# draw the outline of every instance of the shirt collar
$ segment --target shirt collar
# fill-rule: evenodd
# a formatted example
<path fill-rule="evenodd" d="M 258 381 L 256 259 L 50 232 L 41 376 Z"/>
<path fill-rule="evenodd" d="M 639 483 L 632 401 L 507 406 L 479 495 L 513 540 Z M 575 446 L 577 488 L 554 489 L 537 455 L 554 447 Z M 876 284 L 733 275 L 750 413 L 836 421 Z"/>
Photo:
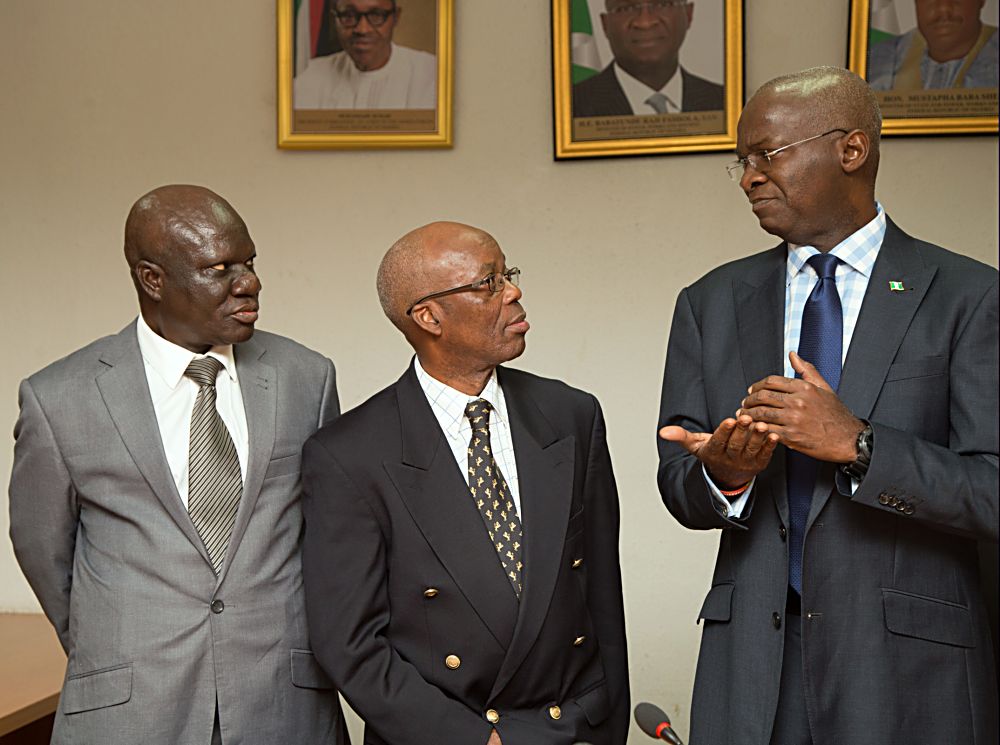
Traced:
<path fill-rule="evenodd" d="M 170 389 L 175 389 L 183 377 L 186 369 L 192 360 L 198 357 L 210 356 L 219 360 L 230 379 L 235 382 L 237 379 L 235 359 L 232 345 L 218 346 L 213 347 L 204 355 L 199 355 L 169 341 L 152 330 L 140 313 L 136 326 L 139 348 L 145 364 L 154 371 Z"/>
<path fill-rule="evenodd" d="M 668 100 L 668 114 L 682 111 L 683 85 L 679 67 L 669 81 L 658 91 L 653 89 L 628 73 L 615 62 L 614 69 L 616 78 L 631 106 L 633 111 L 637 115 L 656 114 L 645 101 L 654 93 L 662 93 Z"/>
<path fill-rule="evenodd" d="M 863 275 L 869 278 L 883 241 L 886 229 L 886 220 L 884 210 L 881 204 L 876 202 L 877 214 L 871 221 L 831 249 L 830 253 L 839 258 L 844 264 Z M 791 281 L 806 265 L 809 258 L 820 252 L 815 247 L 808 245 L 796 245 L 789 243 L 787 260 L 786 283 Z"/>
<path fill-rule="evenodd" d="M 439 411 L 446 414 L 446 419 L 457 429 L 469 423 L 464 411 L 468 403 L 482 398 L 489 402 L 493 408 L 492 419 L 505 422 L 506 413 L 505 402 L 502 390 L 498 382 L 496 370 L 492 372 L 484 388 L 478 396 L 472 396 L 449 386 L 433 377 L 425 371 L 418 358 L 414 357 L 414 368 L 419 383 L 429 401 Z"/>

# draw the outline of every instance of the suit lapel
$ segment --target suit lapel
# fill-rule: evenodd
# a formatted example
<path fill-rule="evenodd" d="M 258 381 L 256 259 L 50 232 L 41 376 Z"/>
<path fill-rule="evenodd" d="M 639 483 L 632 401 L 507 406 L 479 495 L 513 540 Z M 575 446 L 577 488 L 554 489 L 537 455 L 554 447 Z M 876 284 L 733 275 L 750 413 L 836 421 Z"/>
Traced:
<path fill-rule="evenodd" d="M 125 446 L 153 492 L 180 529 L 208 563 L 210 560 L 181 500 L 167 462 L 147 382 L 146 375 L 133 323 L 116 336 L 101 357 L 101 362 L 109 368 L 97 376 L 96 381 L 98 388 Z"/>
<path fill-rule="evenodd" d="M 227 550 L 223 567 L 219 575 L 219 583 L 223 580 L 244 534 L 260 494 L 264 478 L 274 446 L 276 431 L 277 389 L 278 381 L 275 369 L 261 361 L 266 351 L 259 342 L 252 338 L 248 341 L 233 347 L 247 424 L 249 441 L 247 470 L 243 492 Z"/>
<path fill-rule="evenodd" d="M 857 418 L 867 419 L 871 414 L 890 367 L 897 354 L 906 332 L 936 273 L 936 268 L 924 264 L 913 247 L 914 239 L 902 231 L 887 217 L 886 233 L 872 272 L 845 361 L 838 396 Z M 821 470 L 811 508 L 807 529 L 825 504 L 833 490 L 832 477 L 822 478 L 825 468 Z M 905 291 L 891 291 L 889 281 L 901 281 Z"/>
<path fill-rule="evenodd" d="M 747 387 L 768 375 L 783 375 L 784 365 L 784 312 L 787 254 L 787 244 L 783 243 L 760 256 L 758 260 L 733 286 L 740 355 Z M 777 448 L 768 471 L 774 477 L 768 480 L 760 479 L 754 489 L 766 489 L 769 483 L 776 507 L 783 522 L 788 523 L 787 489 L 785 481 L 784 448 Z M 738 401 L 734 401 L 733 406 L 738 406 Z"/>
<path fill-rule="evenodd" d="M 548 613 L 563 551 L 573 493 L 575 444 L 574 436 L 558 437 L 519 378 L 508 375 L 501 367 L 498 372 L 505 396 L 511 428 L 518 473 L 524 535 L 524 581 L 517 622 L 507 654 L 494 683 L 490 699 L 497 695 L 511 679 L 533 646 Z"/>
<path fill-rule="evenodd" d="M 408 511 L 429 545 L 499 644 L 506 649 L 510 641 L 518 611 L 518 602 L 493 548 L 480 515 L 469 493 L 469 489 L 411 367 L 396 384 L 402 446 L 402 463 L 386 462 L 384 466 Z"/>

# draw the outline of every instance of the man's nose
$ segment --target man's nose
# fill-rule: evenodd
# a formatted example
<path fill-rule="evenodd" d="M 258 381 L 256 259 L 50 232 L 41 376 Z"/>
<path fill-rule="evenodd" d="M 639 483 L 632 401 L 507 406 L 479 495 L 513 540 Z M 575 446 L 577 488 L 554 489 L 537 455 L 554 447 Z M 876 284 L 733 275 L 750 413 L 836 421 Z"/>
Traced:
<path fill-rule="evenodd" d="M 368 33 L 374 31 L 374 28 L 371 24 L 367 16 L 368 15 L 360 15 L 357 23 L 354 29 L 354 33 Z"/>
<path fill-rule="evenodd" d="M 504 287 L 505 297 L 504 302 L 509 304 L 510 303 L 519 301 L 523 294 L 521 289 L 511 281 L 506 281 Z"/>
<path fill-rule="evenodd" d="M 261 291 L 262 287 L 261 281 L 253 269 L 249 267 L 245 267 L 231 285 L 231 291 L 233 295 L 256 295 Z"/>
<path fill-rule="evenodd" d="M 767 181 L 767 175 L 758 170 L 748 162 L 745 166 L 739 182 L 740 187 L 748 194 L 753 187 L 761 184 Z"/>

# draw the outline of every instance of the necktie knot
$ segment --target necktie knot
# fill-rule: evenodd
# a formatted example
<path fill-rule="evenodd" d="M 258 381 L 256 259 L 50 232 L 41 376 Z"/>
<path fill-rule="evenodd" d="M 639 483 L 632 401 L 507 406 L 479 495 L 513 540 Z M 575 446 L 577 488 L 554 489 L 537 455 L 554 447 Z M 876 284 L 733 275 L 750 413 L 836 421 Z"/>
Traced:
<path fill-rule="evenodd" d="M 819 253 L 810 257 L 807 261 L 816 272 L 820 279 L 835 279 L 836 268 L 842 262 L 839 258 L 829 253 Z"/>
<path fill-rule="evenodd" d="M 485 399 L 480 398 L 468 403 L 465 409 L 465 414 L 473 428 L 488 428 L 490 415 L 493 409 L 491 404 Z"/>
<path fill-rule="evenodd" d="M 658 113 L 663 114 L 668 112 L 667 104 L 668 100 L 667 96 L 660 92 L 656 92 L 649 96 L 644 102 L 649 105 Z"/>
<path fill-rule="evenodd" d="M 206 356 L 206 357 L 193 359 L 186 369 L 184 374 L 193 380 L 201 387 L 214 386 L 219 373 L 223 366 L 221 362 L 214 357 Z"/>

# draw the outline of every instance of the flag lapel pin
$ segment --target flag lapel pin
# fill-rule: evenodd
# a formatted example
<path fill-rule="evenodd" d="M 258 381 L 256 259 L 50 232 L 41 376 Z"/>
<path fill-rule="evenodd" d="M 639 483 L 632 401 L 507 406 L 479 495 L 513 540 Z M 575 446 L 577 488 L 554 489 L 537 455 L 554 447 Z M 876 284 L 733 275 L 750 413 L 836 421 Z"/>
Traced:
<path fill-rule="evenodd" d="M 901 292 L 906 290 L 902 281 L 889 281 L 889 287 L 890 291 L 895 292 Z"/>

